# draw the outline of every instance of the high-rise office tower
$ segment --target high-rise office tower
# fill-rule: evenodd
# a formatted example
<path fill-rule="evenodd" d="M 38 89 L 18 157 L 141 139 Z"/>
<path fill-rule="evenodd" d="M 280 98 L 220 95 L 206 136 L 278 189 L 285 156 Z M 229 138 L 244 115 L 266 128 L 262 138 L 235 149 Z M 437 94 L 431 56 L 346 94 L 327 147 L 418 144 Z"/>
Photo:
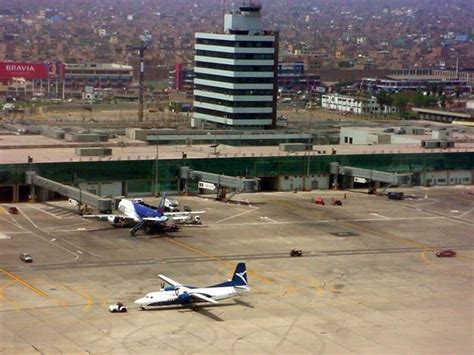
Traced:
<path fill-rule="evenodd" d="M 270 128 L 275 126 L 276 118 L 277 77 L 278 55 L 278 33 L 262 30 L 261 5 L 250 4 L 241 6 L 238 11 L 225 14 L 224 25 L 224 33 L 196 33 L 195 58 L 194 102 L 193 127 L 202 127 L 207 124 L 217 127 L 227 127 Z"/>

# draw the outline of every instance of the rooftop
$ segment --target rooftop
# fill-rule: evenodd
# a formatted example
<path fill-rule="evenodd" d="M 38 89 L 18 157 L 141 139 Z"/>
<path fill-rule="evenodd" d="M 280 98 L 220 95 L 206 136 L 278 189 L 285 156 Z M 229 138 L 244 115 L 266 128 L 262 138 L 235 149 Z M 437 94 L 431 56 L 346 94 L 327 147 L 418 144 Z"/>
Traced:
<path fill-rule="evenodd" d="M 214 154 L 215 149 L 208 145 L 169 145 L 151 146 L 143 145 L 143 142 L 123 138 L 115 139 L 103 144 L 92 144 L 71 143 L 35 135 L 31 136 L 0 136 L 0 153 L 2 163 L 26 163 L 30 156 L 35 163 L 42 162 L 53 162 L 115 160 L 154 160 L 157 156 L 161 159 L 182 159 L 184 153 L 188 159 L 193 159 L 223 157 L 277 156 L 288 156 L 305 155 L 309 152 L 301 152 L 291 153 L 280 151 L 278 146 L 244 146 L 240 147 L 224 145 L 219 145 L 215 151 L 219 154 Z M 308 154 L 315 155 L 330 155 L 334 152 L 339 155 L 360 154 L 377 154 L 434 152 L 434 149 L 425 149 L 417 145 L 411 145 L 323 145 L 313 146 L 313 150 Z M 105 157 L 80 157 L 75 154 L 75 148 L 89 146 L 112 147 L 112 155 Z M 456 152 L 465 151 L 474 152 L 474 143 L 458 143 L 455 148 L 441 150 L 445 152 Z"/>

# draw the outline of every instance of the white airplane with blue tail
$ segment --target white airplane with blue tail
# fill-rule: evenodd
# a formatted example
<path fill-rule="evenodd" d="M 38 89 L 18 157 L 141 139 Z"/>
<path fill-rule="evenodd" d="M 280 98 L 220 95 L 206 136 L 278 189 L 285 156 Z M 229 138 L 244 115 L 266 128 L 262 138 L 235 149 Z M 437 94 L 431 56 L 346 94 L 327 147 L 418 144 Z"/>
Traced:
<path fill-rule="evenodd" d="M 206 211 L 190 212 L 187 211 L 181 212 L 176 211 L 177 207 L 168 200 L 165 193 L 161 199 L 159 205 L 155 207 L 145 203 L 142 199 L 122 199 L 119 204 L 117 209 L 124 214 L 110 214 L 84 215 L 83 218 L 93 218 L 101 220 L 107 220 L 113 227 L 124 227 L 132 225 L 134 227 L 129 231 L 133 237 L 139 229 L 144 229 L 147 234 L 157 231 L 165 230 L 165 222 L 169 221 L 171 222 L 193 224 L 201 224 L 201 219 L 198 213 L 203 213 Z M 171 208 L 166 206 L 171 204 Z M 167 208 L 169 212 L 164 212 Z"/>
<path fill-rule="evenodd" d="M 207 287 L 201 288 L 190 286 L 184 286 L 168 277 L 160 274 L 158 277 L 171 286 L 163 287 L 160 291 L 148 293 L 144 297 L 137 299 L 134 303 L 140 306 L 143 310 L 159 308 L 165 306 L 176 306 L 174 305 L 193 306 L 199 303 L 205 303 L 216 304 L 220 300 L 237 296 L 250 291 L 248 284 L 246 264 L 242 262 L 237 264 L 232 279 L 222 283 Z"/>

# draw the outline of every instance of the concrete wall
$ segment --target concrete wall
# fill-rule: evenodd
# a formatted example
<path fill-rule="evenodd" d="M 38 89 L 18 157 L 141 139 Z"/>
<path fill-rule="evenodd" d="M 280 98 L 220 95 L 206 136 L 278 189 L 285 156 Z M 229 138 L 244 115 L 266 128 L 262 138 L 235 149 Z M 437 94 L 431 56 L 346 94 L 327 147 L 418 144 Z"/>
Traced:
<path fill-rule="evenodd" d="M 444 171 L 430 172 L 422 173 L 421 178 L 421 184 L 427 186 L 436 186 L 459 185 L 472 185 L 474 178 L 474 171 L 468 170 L 450 170 L 448 171 Z"/>
<path fill-rule="evenodd" d="M 377 137 L 372 133 L 355 128 L 351 127 L 341 127 L 340 134 L 340 144 L 375 144 L 377 141 Z M 369 135 L 373 135 L 369 141 L 368 137 Z M 347 136 L 347 141 L 345 140 Z"/>
<path fill-rule="evenodd" d="M 304 176 L 300 175 L 292 176 L 293 175 L 286 176 L 282 176 L 278 177 L 278 191 L 285 191 L 304 190 L 308 191 L 318 189 L 329 189 L 329 174 L 327 175 L 321 174 L 323 175 L 316 175 Z"/>
<path fill-rule="evenodd" d="M 415 138 L 403 135 L 395 135 L 397 134 L 393 135 L 392 136 L 391 140 L 392 144 L 416 144 L 421 145 L 421 139 L 419 138 Z"/>
<path fill-rule="evenodd" d="M 111 182 L 109 183 L 100 183 L 100 196 L 108 197 L 111 196 L 119 196 L 123 194 L 122 187 L 122 182 Z"/>

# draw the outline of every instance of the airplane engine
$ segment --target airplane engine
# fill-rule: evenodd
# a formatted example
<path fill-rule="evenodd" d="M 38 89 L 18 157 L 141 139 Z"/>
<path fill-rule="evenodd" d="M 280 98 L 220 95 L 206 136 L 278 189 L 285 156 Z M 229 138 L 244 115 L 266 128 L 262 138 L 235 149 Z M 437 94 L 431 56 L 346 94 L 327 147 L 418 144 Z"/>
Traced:
<path fill-rule="evenodd" d="M 198 215 L 196 215 L 193 220 L 193 223 L 197 225 L 200 225 L 202 222 L 201 217 Z"/>
<path fill-rule="evenodd" d="M 191 297 L 186 288 L 178 288 L 175 290 L 175 294 L 179 297 L 178 298 L 181 302 L 185 302 L 189 301 Z"/>
<path fill-rule="evenodd" d="M 124 222 L 124 219 L 120 217 L 116 216 L 110 216 L 109 215 L 108 220 L 112 226 L 117 227 L 122 227 Z"/>

